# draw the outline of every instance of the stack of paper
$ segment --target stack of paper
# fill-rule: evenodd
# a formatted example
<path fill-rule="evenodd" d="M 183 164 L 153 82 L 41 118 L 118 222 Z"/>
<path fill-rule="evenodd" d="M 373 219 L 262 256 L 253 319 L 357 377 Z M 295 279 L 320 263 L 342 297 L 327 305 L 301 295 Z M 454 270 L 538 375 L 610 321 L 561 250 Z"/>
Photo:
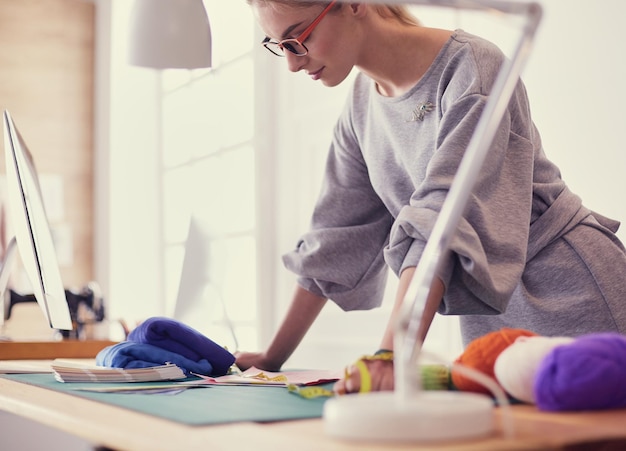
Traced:
<path fill-rule="evenodd" d="M 56 361 L 52 363 L 55 379 L 61 382 L 108 382 L 112 383 L 123 382 L 143 382 L 158 381 L 177 380 L 186 378 L 185 374 L 180 367 L 174 364 L 168 363 L 164 365 L 154 367 L 126 369 L 84 365 L 65 362 L 61 363 Z"/>

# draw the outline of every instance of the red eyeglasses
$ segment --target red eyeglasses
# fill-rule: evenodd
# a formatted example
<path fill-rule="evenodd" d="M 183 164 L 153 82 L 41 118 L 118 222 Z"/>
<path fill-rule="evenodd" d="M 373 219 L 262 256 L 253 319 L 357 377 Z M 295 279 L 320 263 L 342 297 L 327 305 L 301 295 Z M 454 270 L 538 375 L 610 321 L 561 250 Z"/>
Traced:
<path fill-rule="evenodd" d="M 286 50 L 298 56 L 305 56 L 308 52 L 308 50 L 303 43 L 309 37 L 312 32 L 330 10 L 337 2 L 337 0 L 333 0 L 328 5 L 302 33 L 296 38 L 285 39 L 280 41 L 273 40 L 267 37 L 262 41 L 262 45 L 272 53 L 277 56 L 284 57 L 285 55 L 284 51 Z"/>

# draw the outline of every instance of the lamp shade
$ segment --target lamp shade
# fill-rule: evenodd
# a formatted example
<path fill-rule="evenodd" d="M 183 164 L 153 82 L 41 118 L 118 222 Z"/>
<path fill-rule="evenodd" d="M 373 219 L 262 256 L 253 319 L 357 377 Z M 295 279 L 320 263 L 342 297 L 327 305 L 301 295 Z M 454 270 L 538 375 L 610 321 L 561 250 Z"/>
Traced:
<path fill-rule="evenodd" d="M 202 0 L 136 0 L 131 13 L 130 28 L 129 63 L 133 65 L 158 69 L 177 68 L 185 68 L 190 69 L 211 67 L 211 36 L 209 20 L 205 9 Z"/>

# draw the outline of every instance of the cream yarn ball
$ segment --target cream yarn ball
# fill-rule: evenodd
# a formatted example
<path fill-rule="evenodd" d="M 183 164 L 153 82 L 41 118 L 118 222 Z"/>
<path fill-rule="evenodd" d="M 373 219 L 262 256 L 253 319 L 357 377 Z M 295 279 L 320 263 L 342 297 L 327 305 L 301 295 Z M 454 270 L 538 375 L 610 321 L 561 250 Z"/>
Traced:
<path fill-rule="evenodd" d="M 523 402 L 535 404 L 534 390 L 534 380 L 539 365 L 543 358 L 553 349 L 558 346 L 571 343 L 575 338 L 567 337 L 522 336 L 518 338 L 497 357 L 494 367 L 494 373 L 497 381 L 509 395 Z"/>

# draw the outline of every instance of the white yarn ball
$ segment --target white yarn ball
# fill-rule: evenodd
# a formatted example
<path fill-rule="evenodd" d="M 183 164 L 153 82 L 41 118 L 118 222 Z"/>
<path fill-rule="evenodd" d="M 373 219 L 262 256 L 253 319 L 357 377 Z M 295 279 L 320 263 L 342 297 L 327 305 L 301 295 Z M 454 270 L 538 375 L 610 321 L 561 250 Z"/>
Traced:
<path fill-rule="evenodd" d="M 536 372 L 541 361 L 553 348 L 573 342 L 575 338 L 567 337 L 520 336 L 498 356 L 494 365 L 494 373 L 497 381 L 508 394 L 523 402 L 534 404 L 535 402 L 533 386 Z"/>

